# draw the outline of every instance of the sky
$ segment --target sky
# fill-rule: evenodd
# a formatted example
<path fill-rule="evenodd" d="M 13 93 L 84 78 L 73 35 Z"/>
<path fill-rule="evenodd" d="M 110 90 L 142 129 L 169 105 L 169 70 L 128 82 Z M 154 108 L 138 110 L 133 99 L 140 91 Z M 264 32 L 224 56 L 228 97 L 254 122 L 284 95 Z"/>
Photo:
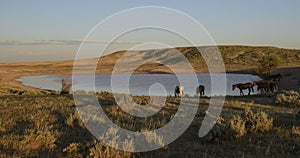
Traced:
<path fill-rule="evenodd" d="M 47 1 L 29 0 L 25 1 L 7 0 L 8 1 L 1 0 L 0 3 L 0 62 L 22 62 L 63 60 L 74 59 L 81 42 L 94 26 L 106 18 L 118 12 L 135 7 L 148 6 L 157 6 L 171 8 L 185 13 L 192 17 L 204 26 L 216 43 L 218 45 L 248 45 L 271 46 L 286 48 L 300 49 L 300 0 L 268 0 L 264 1 L 258 0 L 225 0 L 182 1 L 176 0 L 171 1 L 151 0 L 128 0 L 116 1 L 112 0 L 108 1 L 61 1 L 57 0 Z M 126 48 L 121 46 L 136 44 L 150 39 L 151 31 L 144 33 L 140 31 L 136 38 L 122 39 L 115 46 L 121 49 Z M 101 45 L 106 43 L 111 39 L 106 39 L 104 35 L 101 41 L 91 41 Z M 181 46 L 185 44 L 175 41 L 174 46 Z M 164 38 L 160 33 L 154 34 L 157 38 Z M 114 33 L 108 31 L 107 34 Z M 126 24 L 126 20 L 122 23 Z"/>

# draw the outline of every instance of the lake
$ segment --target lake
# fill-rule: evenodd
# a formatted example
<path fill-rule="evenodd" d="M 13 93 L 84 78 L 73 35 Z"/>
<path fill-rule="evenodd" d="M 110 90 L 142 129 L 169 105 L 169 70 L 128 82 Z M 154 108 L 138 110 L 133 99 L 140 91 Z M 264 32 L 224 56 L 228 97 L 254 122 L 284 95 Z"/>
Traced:
<path fill-rule="evenodd" d="M 95 77 L 92 75 L 75 75 L 74 79 L 75 83 L 73 89 L 74 90 L 97 91 L 105 91 L 119 93 L 123 93 L 135 95 L 150 95 L 159 96 L 174 95 L 174 87 L 179 84 L 178 76 L 181 78 L 182 83 L 184 83 L 185 93 L 191 95 L 189 96 L 194 96 L 197 85 L 193 84 L 187 84 L 191 78 L 191 74 L 181 74 L 177 76 L 173 74 L 131 74 L 133 75 L 120 74 L 114 75 L 113 89 L 112 86 L 112 78 L 110 74 L 96 74 Z M 197 79 L 199 84 L 205 85 L 206 88 L 205 93 L 206 96 L 210 96 L 239 95 L 239 89 L 232 90 L 232 85 L 238 83 L 252 82 L 258 80 L 262 80 L 258 76 L 246 74 L 220 74 L 216 73 L 214 74 L 204 73 L 202 74 L 197 74 Z M 49 75 L 45 75 L 43 76 L 30 76 L 20 77 L 18 80 L 22 82 L 24 85 L 33 87 L 37 88 L 53 90 L 58 91 L 61 87 L 61 76 Z M 216 85 L 213 87 L 222 87 L 222 85 L 217 86 L 224 83 L 218 83 L 218 76 L 222 76 L 226 75 L 226 87 L 226 95 L 222 89 L 215 88 L 212 94 L 211 84 L 212 85 L 211 81 L 213 77 Z M 93 79 L 95 79 L 95 83 L 96 84 L 89 82 Z M 72 78 L 72 76 L 62 76 L 65 78 Z M 249 90 L 245 90 L 244 93 L 247 94 Z M 126 86 L 126 82 L 128 82 L 129 88 Z M 255 93 L 259 93 L 256 90 L 255 88 Z M 95 85 L 95 88 L 92 86 Z"/>

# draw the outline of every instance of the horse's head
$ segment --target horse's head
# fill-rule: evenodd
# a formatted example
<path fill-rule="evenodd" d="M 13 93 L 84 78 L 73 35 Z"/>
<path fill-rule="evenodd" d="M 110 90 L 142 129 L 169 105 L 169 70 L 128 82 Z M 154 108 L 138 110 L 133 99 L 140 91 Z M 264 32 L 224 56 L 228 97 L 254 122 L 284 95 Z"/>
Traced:
<path fill-rule="evenodd" d="M 254 86 L 258 85 L 258 81 L 254 81 L 253 83 L 253 87 Z"/>
<path fill-rule="evenodd" d="M 181 94 L 184 93 L 184 86 L 179 86 L 179 90 Z"/>
<path fill-rule="evenodd" d="M 180 91 L 179 90 L 179 86 L 176 86 L 175 89 L 176 92 Z"/>
<path fill-rule="evenodd" d="M 232 90 L 233 90 L 239 86 L 237 84 L 233 84 L 235 85 L 232 85 Z"/>

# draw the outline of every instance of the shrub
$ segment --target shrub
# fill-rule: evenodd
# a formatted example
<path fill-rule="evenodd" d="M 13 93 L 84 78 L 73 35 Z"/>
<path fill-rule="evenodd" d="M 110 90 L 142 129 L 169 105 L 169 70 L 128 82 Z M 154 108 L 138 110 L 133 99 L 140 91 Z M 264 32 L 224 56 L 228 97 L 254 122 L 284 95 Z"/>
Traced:
<path fill-rule="evenodd" d="M 62 83 L 61 90 L 61 94 L 69 94 L 71 90 L 72 85 L 72 81 L 71 83 L 70 79 L 67 79 L 63 77 L 61 77 L 61 85 Z"/>
<path fill-rule="evenodd" d="M 273 118 L 269 118 L 267 114 L 264 112 L 253 113 L 250 109 L 245 109 L 245 112 L 241 115 L 236 115 L 232 117 L 234 118 L 229 119 L 228 123 L 226 123 L 224 118 L 220 117 L 218 119 L 214 127 L 213 128 L 206 137 L 209 140 L 214 140 L 230 138 L 239 138 L 243 136 L 247 133 L 257 133 L 261 132 L 262 133 L 270 131 L 272 127 L 273 123 Z"/>
<path fill-rule="evenodd" d="M 277 68 L 277 66 L 281 64 L 282 63 L 281 59 L 277 56 L 265 56 L 260 60 L 259 61 L 259 65 L 257 69 L 258 71 L 258 73 L 262 74 L 266 74 L 270 75 L 273 70 Z"/>
<path fill-rule="evenodd" d="M 250 109 L 246 109 L 244 115 L 244 119 L 246 123 L 245 126 L 246 130 L 252 133 L 254 133 L 263 132 L 261 133 L 267 132 L 272 128 L 273 122 L 273 118 L 269 118 L 267 114 L 265 112 L 261 111 L 257 113 L 254 114 Z"/>
<path fill-rule="evenodd" d="M 234 132 L 234 136 L 237 138 L 244 136 L 246 134 L 246 130 L 245 125 L 246 121 L 242 119 L 242 117 L 237 115 L 235 116 L 230 120 L 229 125 L 230 129 Z"/>
<path fill-rule="evenodd" d="M 125 157 L 129 157 L 127 158 L 131 157 L 131 153 L 123 151 L 118 150 L 104 145 L 103 143 L 99 142 L 95 142 L 95 143 L 94 147 L 90 148 L 88 157 L 94 158 L 95 157 L 119 157 L 117 158 Z"/>
<path fill-rule="evenodd" d="M 75 153 L 79 151 L 81 146 L 81 143 L 71 143 L 69 146 L 63 149 L 63 152 L 70 153 Z"/>
<path fill-rule="evenodd" d="M 66 120 L 65 123 L 70 126 L 72 127 L 79 126 L 83 128 L 85 128 L 85 126 L 80 117 L 78 113 L 76 112 L 73 113 L 75 114 L 71 114 Z"/>
<path fill-rule="evenodd" d="M 300 136 L 300 126 L 294 126 L 293 124 L 292 129 L 292 134 L 298 136 Z"/>
<path fill-rule="evenodd" d="M 281 93 L 276 96 L 276 101 L 274 102 L 278 105 L 289 107 L 299 107 L 300 105 L 300 94 L 297 92 L 292 90 L 290 91 L 283 91 L 283 93 Z"/>
<path fill-rule="evenodd" d="M 208 141 L 215 140 L 213 141 L 218 141 L 220 139 L 224 139 L 228 138 L 232 136 L 231 130 L 230 130 L 225 122 L 225 119 L 221 117 L 220 116 L 217 120 L 216 124 L 214 126 L 209 133 L 205 137 Z"/>

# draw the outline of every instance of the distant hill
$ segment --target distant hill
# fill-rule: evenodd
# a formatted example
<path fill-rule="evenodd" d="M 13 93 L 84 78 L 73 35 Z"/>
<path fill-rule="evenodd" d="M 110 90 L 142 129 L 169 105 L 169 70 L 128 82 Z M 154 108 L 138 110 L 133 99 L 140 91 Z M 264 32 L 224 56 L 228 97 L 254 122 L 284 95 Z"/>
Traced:
<path fill-rule="evenodd" d="M 104 56 L 99 59 L 96 58 L 92 59 L 84 59 L 77 62 L 81 65 L 79 73 L 90 73 L 89 70 L 93 67 L 92 63 L 99 62 L 95 73 L 111 73 L 115 67 L 115 63 L 120 63 L 124 65 L 119 72 L 126 73 L 129 67 L 135 63 L 152 59 L 163 62 L 163 63 L 174 64 L 183 60 L 175 55 L 175 51 L 181 52 L 189 61 L 194 68 L 196 72 L 207 72 L 206 64 L 198 50 L 203 51 L 210 51 L 211 47 L 207 46 L 207 47 L 189 47 L 180 47 L 173 49 L 159 49 L 135 51 L 128 51 L 124 59 L 124 54 L 126 51 L 120 51 Z M 263 46 L 217 46 L 222 55 L 226 67 L 226 71 L 232 71 L 250 69 L 254 69 L 258 64 L 259 59 L 266 55 L 275 55 L 281 58 L 284 62 L 281 66 L 286 66 L 291 67 L 300 65 L 300 50 L 292 49 L 287 49 Z M 41 62 L 17 63 L 0 63 L 0 77 L 10 77 L 30 75 L 57 74 L 72 74 L 74 60 L 69 60 L 67 61 Z M 146 63 L 135 69 L 134 73 L 172 73 L 171 70 L 162 64 L 151 62 L 150 63 Z M 187 71 L 178 67 L 179 71 L 183 73 Z M 117 61 L 122 57 L 122 63 Z"/>
<path fill-rule="evenodd" d="M 283 61 L 282 66 L 291 66 L 300 65 L 300 50 L 292 49 L 286 49 L 274 47 L 264 46 L 218 46 L 219 51 L 220 51 L 224 61 L 227 71 L 231 71 L 245 69 L 255 69 L 259 63 L 259 61 L 263 56 L 270 55 L 274 55 L 280 57 Z M 131 66 L 131 63 L 139 62 L 139 60 L 145 60 L 149 56 L 164 63 L 172 63 L 172 61 L 180 62 L 182 60 L 174 60 L 174 49 L 173 49 L 159 49 L 155 50 L 128 51 L 128 55 L 127 55 L 125 60 L 122 60 L 125 67 Z M 198 50 L 203 51 L 209 51 L 214 48 L 207 46 L 205 47 L 179 47 L 175 49 L 180 52 L 189 60 L 191 64 L 197 72 L 206 72 L 207 70 L 206 63 L 201 55 Z M 111 71 L 118 60 L 123 56 L 126 51 L 119 51 L 106 56 L 101 58 L 98 67 L 98 71 L 99 73 L 104 70 L 107 71 Z M 161 64 L 154 63 L 150 63 L 142 66 L 135 70 L 136 73 L 171 73 L 171 71 L 167 68 Z"/>

